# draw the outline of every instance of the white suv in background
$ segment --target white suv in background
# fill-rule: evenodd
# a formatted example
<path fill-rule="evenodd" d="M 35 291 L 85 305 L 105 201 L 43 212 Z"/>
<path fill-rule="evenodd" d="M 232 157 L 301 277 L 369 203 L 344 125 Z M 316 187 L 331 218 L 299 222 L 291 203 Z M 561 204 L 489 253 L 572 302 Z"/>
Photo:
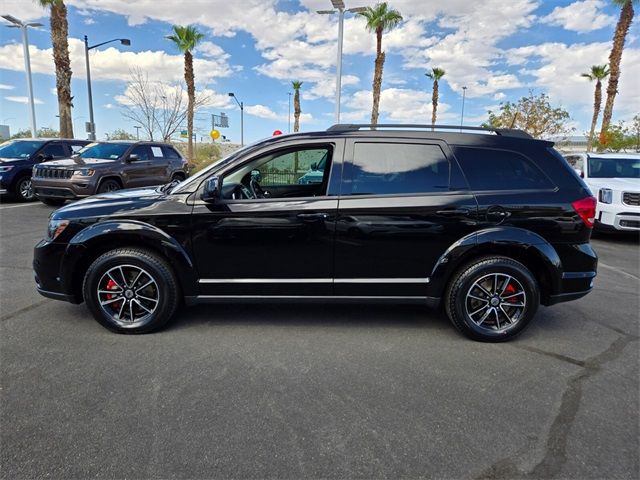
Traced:
<path fill-rule="evenodd" d="M 598 201 L 596 213 L 596 227 L 606 228 L 610 227 L 622 231 L 640 231 L 640 154 L 616 153 L 581 153 L 564 155 L 567 160 L 585 181 Z"/>

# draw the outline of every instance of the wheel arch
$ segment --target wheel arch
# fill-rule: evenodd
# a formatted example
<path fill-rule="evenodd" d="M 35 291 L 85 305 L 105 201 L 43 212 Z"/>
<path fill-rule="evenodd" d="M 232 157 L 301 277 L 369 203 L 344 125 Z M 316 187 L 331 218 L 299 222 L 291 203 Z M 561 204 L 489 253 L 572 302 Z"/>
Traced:
<path fill-rule="evenodd" d="M 442 296 L 445 290 L 456 272 L 474 259 L 490 255 L 498 255 L 508 257 L 521 263 L 530 270 L 535 277 L 539 285 L 541 293 L 541 303 L 546 305 L 549 301 L 549 296 L 560 291 L 561 287 L 563 269 L 561 259 L 552 245 L 539 235 L 524 229 L 512 227 L 497 227 L 479 231 L 462 238 L 452 245 L 439 259 L 434 267 L 430 277 L 430 282 L 435 296 Z"/>
<path fill-rule="evenodd" d="M 103 177 L 102 176 L 99 180 L 95 190 L 97 193 L 103 183 L 108 180 L 114 180 L 118 182 L 121 188 L 124 188 L 124 183 L 122 179 L 119 175 L 110 174 Z"/>
<path fill-rule="evenodd" d="M 82 301 L 82 282 L 85 274 L 90 264 L 101 255 L 111 250 L 127 247 L 134 247 L 143 248 L 156 254 L 167 261 L 178 279 L 183 295 L 195 295 L 197 290 L 197 281 L 194 264 L 189 254 L 177 241 L 155 226 L 138 221 L 128 220 L 118 220 L 98 223 L 86 228 L 75 235 L 68 244 L 62 264 L 60 275 L 65 291 L 71 292 L 78 302 Z"/>

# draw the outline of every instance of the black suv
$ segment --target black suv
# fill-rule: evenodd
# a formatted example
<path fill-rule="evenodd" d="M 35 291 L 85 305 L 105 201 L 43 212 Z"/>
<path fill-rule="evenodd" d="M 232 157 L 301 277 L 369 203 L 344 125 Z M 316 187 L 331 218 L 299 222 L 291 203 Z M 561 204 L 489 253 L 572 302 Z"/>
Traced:
<path fill-rule="evenodd" d="M 401 301 L 443 307 L 455 326 L 474 340 L 503 341 L 520 333 L 532 319 L 540 303 L 548 305 L 580 298 L 592 289 L 598 260 L 589 243 L 597 203 L 581 179 L 547 141 L 535 140 L 518 130 L 464 128 L 474 133 L 451 132 L 454 127 L 379 125 L 376 130 L 360 125 L 335 125 L 326 131 L 273 137 L 244 148 L 177 185 L 98 195 L 53 212 L 46 239 L 36 245 L 34 263 L 38 291 L 45 296 L 79 303 L 85 300 L 94 317 L 104 326 L 119 333 L 146 333 L 166 325 L 183 298 L 186 304 L 221 301 Z M 321 182 L 298 183 L 311 166 L 323 169 Z"/>
<path fill-rule="evenodd" d="M 171 144 L 142 141 L 108 141 L 89 144 L 70 158 L 49 162 L 45 165 L 39 165 L 33 169 L 32 187 L 36 195 L 43 203 L 54 206 L 60 206 L 68 199 L 75 199 L 122 189 L 163 184 L 172 181 L 183 181 L 187 175 L 187 162 Z"/>
<path fill-rule="evenodd" d="M 66 158 L 78 151 L 90 142 L 85 140 L 65 139 L 17 139 L 8 141 L 0 145 L 0 194 L 10 193 L 22 201 L 28 201 L 35 200 L 31 179 L 33 166 L 52 160 Z"/>

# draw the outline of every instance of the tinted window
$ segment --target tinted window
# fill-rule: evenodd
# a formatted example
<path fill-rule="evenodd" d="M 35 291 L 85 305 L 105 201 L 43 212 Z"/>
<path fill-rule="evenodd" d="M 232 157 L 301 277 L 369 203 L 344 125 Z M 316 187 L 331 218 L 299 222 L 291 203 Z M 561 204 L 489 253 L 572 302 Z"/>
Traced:
<path fill-rule="evenodd" d="M 46 145 L 40 153 L 44 155 L 45 157 L 62 158 L 67 156 L 66 150 L 62 144 L 58 143 L 53 143 Z"/>
<path fill-rule="evenodd" d="M 640 158 L 613 158 L 609 157 L 605 158 L 590 157 L 588 161 L 589 177 L 594 178 L 640 178 Z"/>
<path fill-rule="evenodd" d="M 172 159 L 179 159 L 180 155 L 172 148 L 168 147 L 162 147 L 164 154 L 165 158 Z"/>
<path fill-rule="evenodd" d="M 88 145 L 78 152 L 81 158 L 94 158 L 112 160 L 117 160 L 123 155 L 130 146 L 130 144 L 125 144 L 117 143 L 119 144 L 105 143 L 93 143 Z"/>
<path fill-rule="evenodd" d="M 81 144 L 71 144 L 70 147 L 73 153 L 76 153 L 80 151 L 85 145 Z"/>
<path fill-rule="evenodd" d="M 385 195 L 396 194 L 425 193 L 447 190 L 449 186 L 450 165 L 439 145 L 375 143 L 363 143 L 357 142 L 355 146 L 351 180 L 351 195 L 381 194 Z"/>
<path fill-rule="evenodd" d="M 554 184 L 537 167 L 521 154 L 512 151 L 462 147 L 457 147 L 455 153 L 458 160 L 472 189 L 477 191 L 490 190 L 553 189 Z"/>
<path fill-rule="evenodd" d="M 0 146 L 0 157 L 9 158 L 29 158 L 36 150 L 42 146 L 44 142 L 40 141 L 24 140 L 19 140 L 15 141 L 11 141 L 4 143 Z"/>
<path fill-rule="evenodd" d="M 145 145 L 141 145 L 134 148 L 131 153 L 132 154 L 138 155 L 140 161 L 141 160 L 149 160 L 153 157 L 151 151 L 149 147 Z"/>

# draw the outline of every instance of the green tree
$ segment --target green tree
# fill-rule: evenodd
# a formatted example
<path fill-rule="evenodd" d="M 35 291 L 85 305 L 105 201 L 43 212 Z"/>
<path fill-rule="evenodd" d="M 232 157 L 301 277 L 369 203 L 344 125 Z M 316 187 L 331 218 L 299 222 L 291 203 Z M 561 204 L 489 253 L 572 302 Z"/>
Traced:
<path fill-rule="evenodd" d="M 594 139 L 594 134 L 601 106 L 602 98 L 602 82 L 609 74 L 609 70 L 607 65 L 593 65 L 590 72 L 581 74 L 581 76 L 586 78 L 592 81 L 596 81 L 594 96 L 594 107 L 591 125 L 588 140 L 587 151 L 592 151 Z"/>
<path fill-rule="evenodd" d="M 606 139 L 604 135 L 607 131 L 613 115 L 613 109 L 615 97 L 618 91 L 618 83 L 620 75 L 620 65 L 626 37 L 634 16 L 633 3 L 637 3 L 638 0 L 612 0 L 613 3 L 621 8 L 620 14 L 614 34 L 612 48 L 609 57 L 609 62 L 610 74 L 607 89 L 607 96 L 604 109 L 599 142 L 603 143 Z"/>
<path fill-rule="evenodd" d="M 67 9 L 63 0 L 35 0 L 39 5 L 50 10 L 50 20 L 51 36 L 56 77 L 56 85 L 59 113 L 60 138 L 74 138 L 72 116 L 73 98 L 71 94 L 71 84 L 72 72 L 70 63 L 68 43 L 68 30 Z"/>
<path fill-rule="evenodd" d="M 615 152 L 624 151 L 634 148 L 636 143 L 635 133 L 632 128 L 629 128 L 624 121 L 619 121 L 618 123 L 610 125 L 603 137 L 604 141 L 597 140 L 595 147 L 598 151 L 610 151 Z"/>
<path fill-rule="evenodd" d="M 375 32 L 376 38 L 376 55 L 373 82 L 372 84 L 373 96 L 373 101 L 371 119 L 371 124 L 376 125 L 378 120 L 379 112 L 379 107 L 383 70 L 385 59 L 385 53 L 382 49 L 382 37 L 383 33 L 388 32 L 400 24 L 403 18 L 397 10 L 389 8 L 387 2 L 377 3 L 374 7 L 366 7 L 366 10 L 360 13 L 366 20 L 366 27 L 369 32 Z"/>
<path fill-rule="evenodd" d="M 292 81 L 292 87 L 295 91 L 294 100 L 294 132 L 298 132 L 300 127 L 299 121 L 301 113 L 300 94 L 300 89 L 303 83 L 302 81 Z"/>
<path fill-rule="evenodd" d="M 37 134 L 38 138 L 55 138 L 61 136 L 59 131 L 51 128 L 46 127 L 37 130 Z M 31 138 L 33 137 L 30 129 L 21 129 L 11 136 L 11 139 L 27 138 Z"/>
<path fill-rule="evenodd" d="M 544 138 L 552 136 L 568 135 L 574 129 L 567 126 L 570 119 L 569 113 L 562 108 L 552 106 L 547 95 L 543 93 L 536 95 L 531 91 L 528 96 L 523 97 L 516 102 L 501 102 L 498 112 L 488 111 L 489 119 L 482 125 L 495 128 L 517 128 L 525 131 L 535 138 Z"/>
<path fill-rule="evenodd" d="M 134 135 L 120 128 L 115 130 L 111 133 L 110 134 L 106 134 L 106 139 L 109 140 L 136 140 L 136 135 Z"/>
<path fill-rule="evenodd" d="M 200 33 L 194 26 L 181 26 L 173 25 L 173 34 L 166 37 L 174 43 L 180 52 L 184 53 L 184 75 L 187 88 L 188 103 L 187 108 L 188 151 L 187 155 L 189 162 L 193 161 L 193 122 L 195 103 L 195 80 L 193 68 L 193 57 L 192 52 L 200 41 L 204 38 L 204 34 Z"/>
<path fill-rule="evenodd" d="M 439 100 L 439 80 L 446 74 L 445 70 L 437 67 L 433 67 L 431 72 L 425 73 L 426 76 L 433 81 L 432 94 L 432 115 L 431 122 L 434 126 L 436 122 L 437 112 L 437 108 Z"/>

